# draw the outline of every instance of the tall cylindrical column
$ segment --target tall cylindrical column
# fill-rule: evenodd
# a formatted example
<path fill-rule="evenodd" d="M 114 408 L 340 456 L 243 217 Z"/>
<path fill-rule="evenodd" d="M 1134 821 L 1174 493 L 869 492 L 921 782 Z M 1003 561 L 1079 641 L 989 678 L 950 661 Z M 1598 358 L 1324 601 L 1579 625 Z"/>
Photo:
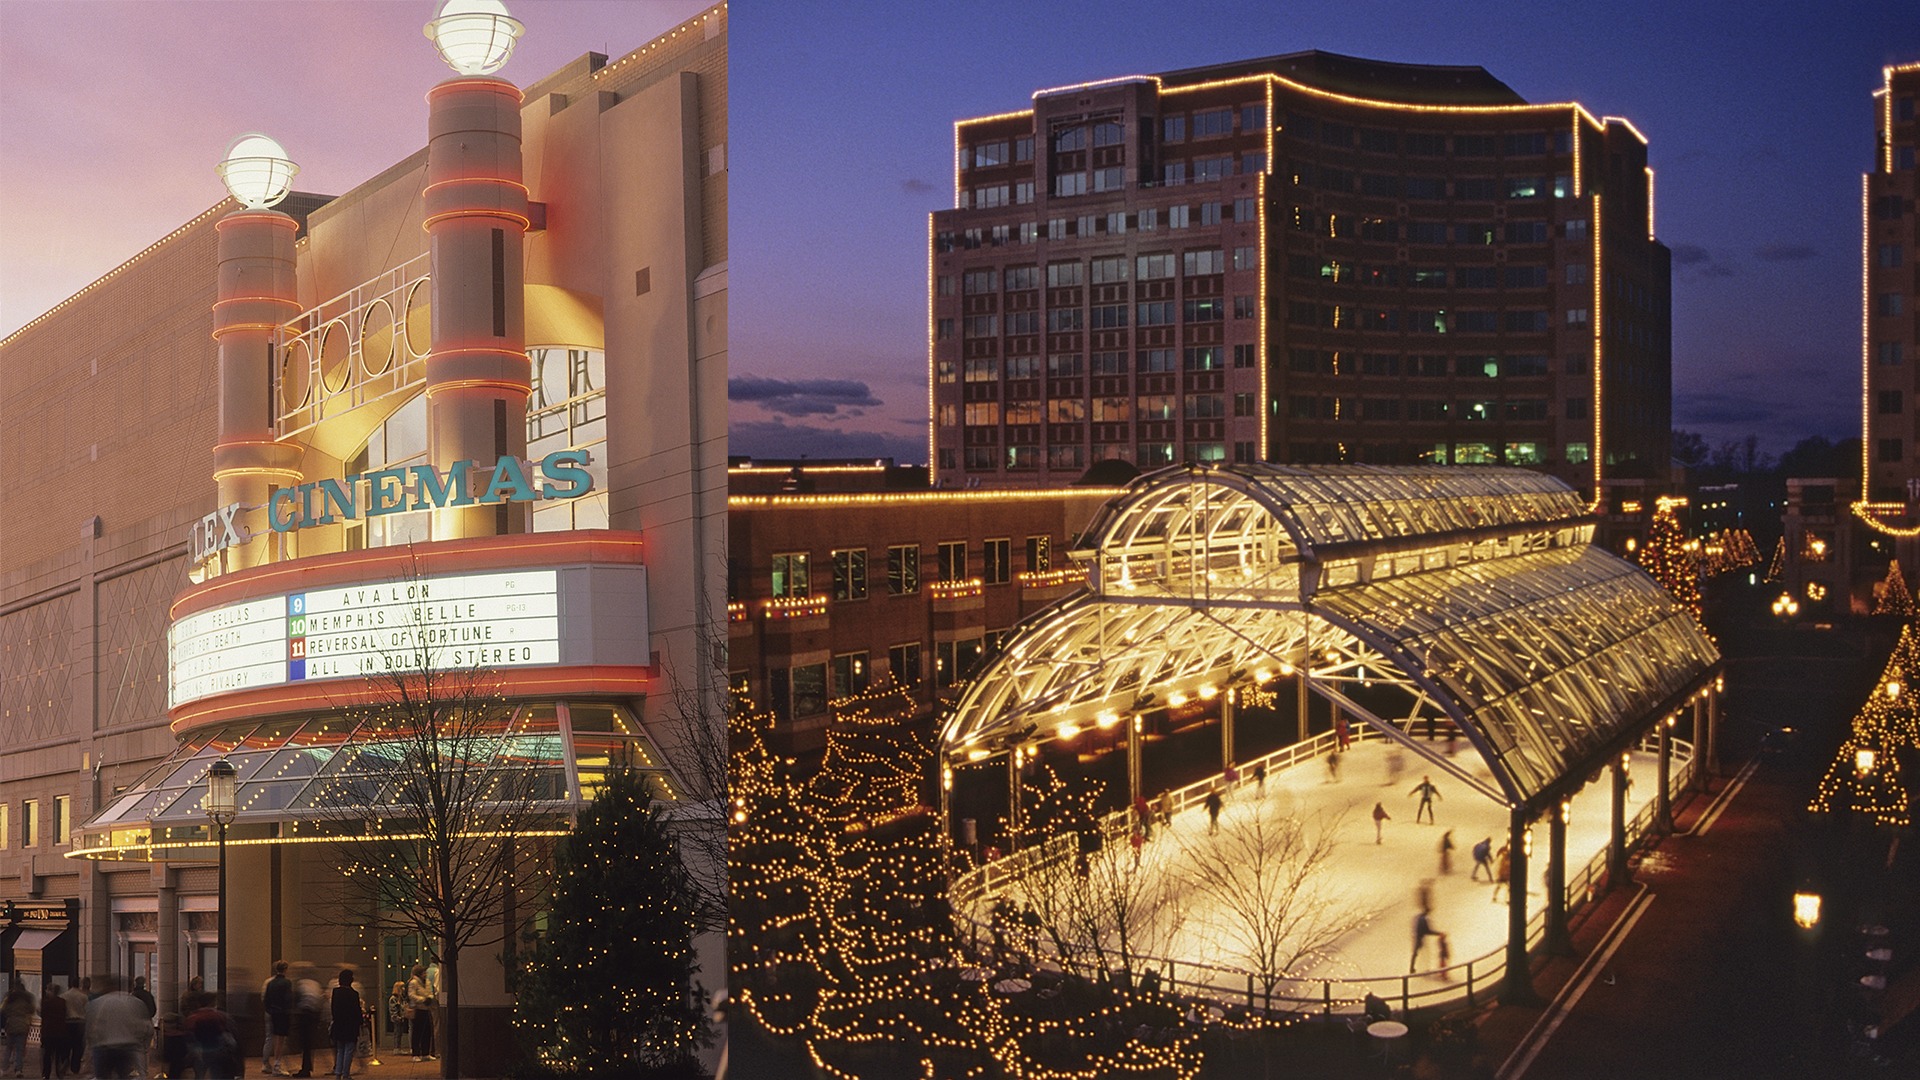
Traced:
<path fill-rule="evenodd" d="M 494 485 L 497 461 L 524 457 L 526 416 L 531 374 L 524 341 L 523 247 L 528 221 L 528 192 L 522 182 L 520 92 L 511 82 L 488 76 L 462 76 L 441 83 L 429 92 L 430 126 L 424 225 L 430 237 L 432 284 L 431 348 L 427 361 L 426 386 L 430 455 L 435 465 L 452 470 L 462 462 L 474 463 L 465 479 L 465 497 L 435 514 L 434 535 L 438 540 L 525 531 L 526 503 L 511 501 L 513 482 L 527 483 L 527 477 L 504 476 Z"/>
<path fill-rule="evenodd" d="M 300 483 L 300 446 L 275 441 L 273 396 L 276 330 L 300 311 L 296 290 L 294 243 L 298 226 L 292 217 L 271 209 L 242 209 L 217 221 L 217 295 L 213 335 L 218 351 L 218 434 L 213 450 L 217 506 L 265 507 L 272 489 Z M 255 514 L 251 540 L 226 544 L 220 553 L 222 571 L 240 570 L 269 561 L 270 532 L 263 512 Z M 208 521 L 210 549 L 226 539 L 227 522 L 217 517 Z"/>

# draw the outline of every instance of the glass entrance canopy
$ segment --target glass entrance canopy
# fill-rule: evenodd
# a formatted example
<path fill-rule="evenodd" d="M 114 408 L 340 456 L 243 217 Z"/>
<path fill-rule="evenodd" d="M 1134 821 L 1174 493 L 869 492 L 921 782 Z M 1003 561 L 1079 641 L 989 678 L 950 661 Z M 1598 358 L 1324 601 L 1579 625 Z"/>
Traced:
<path fill-rule="evenodd" d="M 237 770 L 237 815 L 228 842 L 289 842 L 359 831 L 367 821 L 404 825 L 411 804 L 399 791 L 408 774 L 401 764 L 418 745 L 395 734 L 375 711 L 362 715 L 324 714 L 229 722 L 189 732 L 173 752 L 78 831 L 73 855 L 101 859 L 205 858 L 209 837 L 204 807 L 207 769 L 224 756 Z M 523 825 L 543 819 L 559 829 L 593 797 L 612 764 L 623 757 L 651 782 L 656 800 L 679 801 L 684 793 L 660 752 L 626 708 L 608 702 L 520 703 L 498 709 L 498 720 L 447 749 L 469 756 L 464 774 L 502 799 L 502 811 Z"/>
<path fill-rule="evenodd" d="M 1589 773 L 1622 735 L 1706 686 L 1719 662 L 1718 652 L 1692 617 L 1644 572 L 1592 544 L 1594 524 L 1580 495 L 1552 476 L 1506 468 L 1253 465 L 1170 468 L 1142 477 L 1102 510 L 1072 554 L 1090 570 L 1088 588 L 1029 618 L 966 689 L 942 727 L 943 760 L 954 766 L 1158 709 L 1304 672 L 1313 690 L 1403 737 L 1425 724 L 1451 721 L 1486 759 L 1502 800 L 1527 804 L 1566 776 Z"/>

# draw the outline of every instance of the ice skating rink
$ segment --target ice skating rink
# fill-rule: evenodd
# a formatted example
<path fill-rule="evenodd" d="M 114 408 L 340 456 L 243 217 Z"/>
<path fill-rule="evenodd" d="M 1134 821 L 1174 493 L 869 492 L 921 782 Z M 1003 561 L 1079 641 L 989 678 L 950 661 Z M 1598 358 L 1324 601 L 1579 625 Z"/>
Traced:
<path fill-rule="evenodd" d="M 1465 983 L 1464 963 L 1487 957 L 1475 966 L 1476 986 L 1482 989 L 1506 942 L 1509 916 L 1504 887 L 1498 903 L 1485 873 L 1473 881 L 1473 845 L 1489 837 L 1495 857 L 1508 835 L 1508 809 L 1390 741 L 1367 739 L 1342 754 L 1337 780 L 1319 757 L 1267 774 L 1263 791 L 1246 773 L 1225 797 L 1217 836 L 1209 835 L 1208 815 L 1198 801 L 1174 815 L 1171 828 L 1156 827 L 1141 854 L 1141 870 L 1169 887 L 1166 901 L 1136 938 L 1136 952 L 1174 961 L 1172 975 L 1181 982 L 1214 983 L 1225 996 L 1245 998 L 1250 961 L 1240 925 L 1225 899 L 1194 882 L 1193 866 L 1211 844 L 1231 844 L 1229 834 L 1253 828 L 1256 817 L 1266 817 L 1268 829 L 1287 815 L 1333 825 L 1338 843 L 1315 887 L 1367 921 L 1334 942 L 1324 955 L 1296 969 L 1297 980 L 1275 988 L 1279 997 L 1322 1000 L 1321 980 L 1333 980 L 1332 997 L 1352 1001 L 1369 990 L 1396 999 L 1411 959 L 1414 923 L 1423 882 L 1431 889 L 1430 927 L 1448 935 L 1454 971 L 1441 974 L 1436 939 L 1428 939 L 1407 989 L 1412 995 Z M 1610 772 L 1573 797 L 1567 831 L 1567 879 L 1572 885 L 1585 865 L 1606 848 L 1609 832 Z M 1544 908 L 1549 825 L 1537 821 L 1526 883 L 1529 916 Z M 1634 752 L 1626 811 L 1629 822 L 1652 799 L 1658 773 L 1655 754 Z M 1420 800 L 1410 792 L 1427 775 L 1439 791 L 1431 824 L 1414 822 Z M 1464 740 L 1453 761 L 1491 783 L 1489 772 Z M 1454 842 L 1451 873 L 1440 872 L 1439 844 L 1449 829 Z M 1371 812 L 1377 800 L 1390 815 L 1377 844 Z M 1214 975 L 1190 965 L 1211 965 L 1241 971 Z"/>

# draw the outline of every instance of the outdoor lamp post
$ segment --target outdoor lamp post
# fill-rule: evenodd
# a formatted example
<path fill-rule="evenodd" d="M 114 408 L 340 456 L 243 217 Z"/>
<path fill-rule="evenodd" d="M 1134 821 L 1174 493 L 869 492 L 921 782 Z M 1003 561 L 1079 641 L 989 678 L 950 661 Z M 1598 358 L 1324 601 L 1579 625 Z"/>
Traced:
<path fill-rule="evenodd" d="M 218 828 L 218 898 L 217 931 L 219 953 L 218 970 L 218 1005 L 223 1012 L 228 1011 L 228 966 L 229 944 L 227 932 L 227 873 L 225 849 L 227 829 L 236 816 L 236 768 L 224 757 L 211 764 L 207 774 L 207 792 L 203 806 L 209 819 Z"/>
<path fill-rule="evenodd" d="M 438 8 L 437 17 L 423 27 L 425 35 L 433 41 L 443 60 L 461 75 L 491 74 L 504 66 L 524 28 L 523 24 L 511 17 L 505 5 L 497 0 L 447 0 Z"/>

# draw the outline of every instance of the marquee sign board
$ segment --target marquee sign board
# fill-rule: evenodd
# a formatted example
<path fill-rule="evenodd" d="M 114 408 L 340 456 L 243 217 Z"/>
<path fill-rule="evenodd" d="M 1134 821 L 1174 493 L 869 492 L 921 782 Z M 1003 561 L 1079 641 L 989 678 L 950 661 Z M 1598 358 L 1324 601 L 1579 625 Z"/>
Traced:
<path fill-rule="evenodd" d="M 169 628 L 169 709 L 214 695 L 301 682 L 368 677 L 429 666 L 444 671 L 580 664 L 647 664 L 645 567 L 594 565 L 428 577 L 403 581 L 351 583 L 235 603 L 181 617 Z"/>

